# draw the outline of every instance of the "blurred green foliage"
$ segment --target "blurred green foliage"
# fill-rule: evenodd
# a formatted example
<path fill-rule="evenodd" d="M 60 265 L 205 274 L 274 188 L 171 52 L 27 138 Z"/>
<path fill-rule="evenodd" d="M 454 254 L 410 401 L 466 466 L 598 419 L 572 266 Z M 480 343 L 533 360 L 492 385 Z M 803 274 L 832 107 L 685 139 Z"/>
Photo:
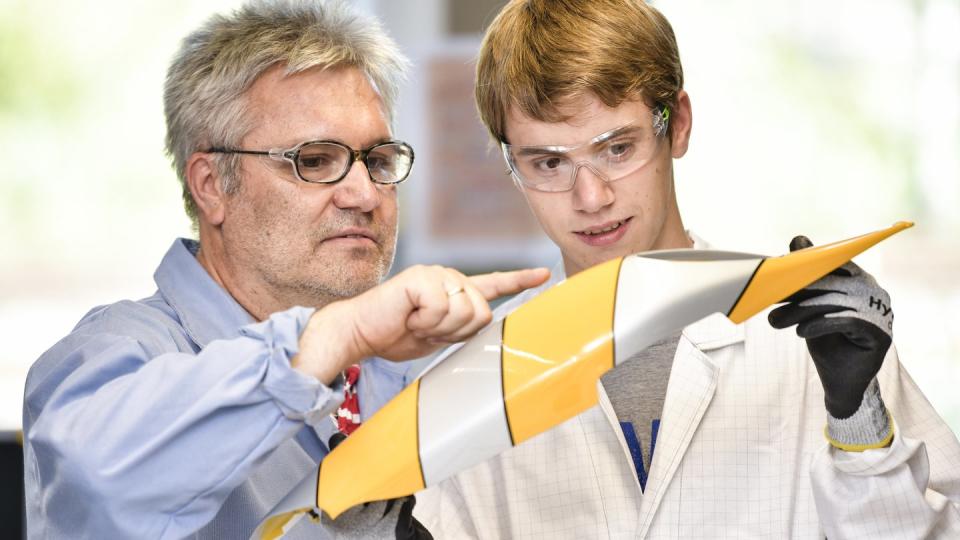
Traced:
<path fill-rule="evenodd" d="M 859 150 L 866 151 L 873 161 L 881 164 L 888 174 L 883 186 L 884 190 L 895 190 L 899 209 L 910 215 L 924 215 L 922 194 L 917 176 L 917 152 L 915 134 L 891 124 L 889 117 L 878 115 L 876 109 L 863 99 L 864 84 L 869 84 L 872 73 L 878 66 L 838 54 L 818 54 L 816 47 L 794 36 L 771 36 L 765 51 L 773 58 L 769 63 L 771 74 L 785 98 L 809 111 L 809 120 L 832 147 L 839 148 L 854 146 Z"/>
<path fill-rule="evenodd" d="M 0 18 L 0 82 L 0 116 L 5 122 L 28 117 L 35 122 L 41 119 L 60 121 L 74 114 L 83 99 L 83 79 L 73 67 L 70 61 L 71 55 L 63 49 L 62 42 L 45 32 L 42 19 L 38 20 L 25 3 L 5 7 Z"/>

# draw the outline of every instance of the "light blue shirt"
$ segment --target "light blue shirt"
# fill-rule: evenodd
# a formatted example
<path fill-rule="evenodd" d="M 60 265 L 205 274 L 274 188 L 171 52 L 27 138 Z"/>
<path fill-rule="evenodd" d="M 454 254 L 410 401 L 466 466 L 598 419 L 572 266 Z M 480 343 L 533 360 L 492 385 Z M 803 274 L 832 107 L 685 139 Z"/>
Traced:
<path fill-rule="evenodd" d="M 91 310 L 70 334 L 47 351 L 32 367 L 26 383 L 23 414 L 27 527 L 30 538 L 247 538 L 262 519 L 327 453 L 325 443 L 336 429 L 330 414 L 342 400 L 342 381 L 330 387 L 290 367 L 289 361 L 298 351 L 298 337 L 314 310 L 296 307 L 258 323 L 196 262 L 196 242 L 179 238 L 166 254 L 154 276 L 159 291 L 140 301 L 123 301 Z M 415 378 L 412 364 L 373 359 L 363 362 L 358 391 L 362 418 L 367 418 Z M 311 520 L 300 520 L 296 536 L 326 537 Z"/>

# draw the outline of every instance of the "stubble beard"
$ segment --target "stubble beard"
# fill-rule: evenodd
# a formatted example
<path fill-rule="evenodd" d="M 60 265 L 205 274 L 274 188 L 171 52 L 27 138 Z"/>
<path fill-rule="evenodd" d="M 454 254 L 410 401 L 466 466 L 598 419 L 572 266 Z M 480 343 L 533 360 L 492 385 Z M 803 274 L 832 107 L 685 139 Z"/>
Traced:
<path fill-rule="evenodd" d="M 388 273 L 393 261 L 393 248 L 386 250 L 377 250 L 374 256 L 366 249 L 351 250 L 340 260 L 350 264 L 331 264 L 325 268 L 326 275 L 321 279 L 307 279 L 299 280 L 293 284 L 304 296 L 313 299 L 317 307 L 330 302 L 354 297 L 380 284 Z"/>
<path fill-rule="evenodd" d="M 344 223 L 330 224 L 321 231 L 316 231 L 302 240 L 305 244 L 299 249 L 284 246 L 273 251 L 271 260 L 264 262 L 263 274 L 267 283 L 276 290 L 284 291 L 289 303 L 320 308 L 329 303 L 354 297 L 378 285 L 386 277 L 393 262 L 396 244 L 396 227 L 381 224 L 379 228 L 368 220 L 348 219 L 348 224 L 359 225 L 358 221 L 364 221 L 362 225 L 374 228 L 379 241 L 375 247 L 351 249 L 337 252 L 330 260 L 323 260 L 326 254 L 314 250 L 329 235 L 329 231 L 345 227 Z"/>
<path fill-rule="evenodd" d="M 236 197 L 239 203 L 232 220 L 234 233 L 226 235 L 225 241 L 233 245 L 232 251 L 240 264 L 253 273 L 251 286 L 264 288 L 262 296 L 272 299 L 272 309 L 286 309 L 293 306 L 322 307 L 331 302 L 355 296 L 379 284 L 387 274 L 393 262 L 397 236 L 397 220 L 386 218 L 382 215 L 353 210 L 331 209 L 319 224 L 302 210 L 280 197 L 267 204 L 255 204 L 246 197 L 242 197 L 243 183 L 240 192 Z M 335 244 L 325 245 L 324 241 L 351 227 L 370 229 L 376 244 L 353 248 L 343 248 Z"/>

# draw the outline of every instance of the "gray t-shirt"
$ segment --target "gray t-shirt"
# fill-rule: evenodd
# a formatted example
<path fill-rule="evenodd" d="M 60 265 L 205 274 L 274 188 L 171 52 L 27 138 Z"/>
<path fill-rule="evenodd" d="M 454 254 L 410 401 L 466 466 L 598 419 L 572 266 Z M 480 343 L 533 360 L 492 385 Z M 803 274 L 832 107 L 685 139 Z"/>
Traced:
<path fill-rule="evenodd" d="M 680 332 L 645 349 L 602 376 L 601 381 L 620 423 L 643 489 L 649 472 L 669 377 L 680 336 Z"/>

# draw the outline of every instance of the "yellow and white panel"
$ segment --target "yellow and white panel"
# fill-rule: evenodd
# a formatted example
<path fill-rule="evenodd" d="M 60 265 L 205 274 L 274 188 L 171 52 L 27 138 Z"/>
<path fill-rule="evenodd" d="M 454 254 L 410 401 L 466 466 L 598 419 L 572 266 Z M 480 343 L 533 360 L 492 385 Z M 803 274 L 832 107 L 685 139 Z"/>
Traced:
<path fill-rule="evenodd" d="M 621 259 L 615 259 L 589 269 L 547 290 L 506 317 L 503 332 L 503 381 L 505 406 L 514 444 L 518 444 L 570 418 L 597 403 L 596 382 L 600 375 L 613 367 L 613 323 L 617 281 Z"/>
<path fill-rule="evenodd" d="M 715 312 L 723 313 L 738 323 L 787 297 L 850 260 L 854 256 L 912 224 L 901 222 L 887 229 L 832 244 L 806 249 L 772 259 L 750 254 L 704 250 L 676 250 L 652 252 L 612 260 L 585 271 L 549 289 L 481 333 L 405 389 L 324 459 L 318 475 L 306 478 L 275 510 L 259 530 L 271 538 L 282 533 L 283 526 L 313 503 L 333 517 L 352 506 L 369 501 L 402 497 L 423 489 L 526 440 L 596 405 L 596 381 L 603 373 L 648 346 Z"/>
<path fill-rule="evenodd" d="M 670 250 L 629 256 L 624 259 L 619 276 L 614 326 L 616 364 L 620 364 L 645 348 L 679 331 L 692 322 L 716 312 L 726 313 L 732 308 L 762 260 L 763 256 L 727 252 L 700 250 Z"/>
<path fill-rule="evenodd" d="M 455 354 L 435 366 L 420 379 L 419 402 L 419 441 L 420 461 L 426 485 L 433 485 L 512 446 L 504 405 L 501 361 L 502 320 L 489 327 L 469 341 Z"/>

